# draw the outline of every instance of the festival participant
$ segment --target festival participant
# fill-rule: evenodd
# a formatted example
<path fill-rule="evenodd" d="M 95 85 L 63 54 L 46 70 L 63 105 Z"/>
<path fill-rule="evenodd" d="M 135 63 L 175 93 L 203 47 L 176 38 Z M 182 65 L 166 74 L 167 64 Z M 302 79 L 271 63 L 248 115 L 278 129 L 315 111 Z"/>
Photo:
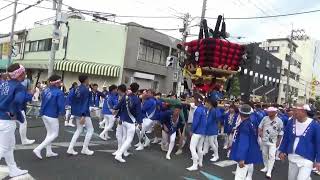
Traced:
<path fill-rule="evenodd" d="M 177 130 L 178 144 L 178 149 L 175 154 L 178 155 L 182 154 L 183 152 L 184 145 L 186 144 L 186 133 L 187 123 L 185 117 L 187 117 L 187 113 L 184 112 L 185 104 L 181 104 L 181 109 L 180 114 L 178 120 L 177 126 Z"/>
<path fill-rule="evenodd" d="M 138 151 L 142 150 L 150 144 L 150 140 L 145 133 L 150 130 L 152 130 L 152 128 L 155 123 L 155 117 L 157 109 L 157 102 L 155 98 L 154 99 L 154 94 L 153 90 L 149 89 L 150 90 L 147 90 L 145 94 L 142 98 L 142 114 L 143 118 L 142 129 L 136 128 L 136 131 L 138 138 L 139 141 L 137 145 L 134 146 L 138 147 L 135 149 Z M 145 140 L 144 144 L 143 145 L 141 141 L 143 139 Z"/>
<path fill-rule="evenodd" d="M 237 118 L 238 118 L 237 108 L 233 105 L 232 104 L 229 108 L 228 114 L 227 112 L 224 117 L 224 123 L 223 121 L 224 127 L 224 133 L 226 134 L 225 141 L 224 149 L 226 149 L 230 148 L 232 144 L 233 132 L 233 128 L 235 127 Z"/>
<path fill-rule="evenodd" d="M 289 118 L 287 114 L 284 113 L 284 109 L 280 106 L 279 108 L 280 108 L 277 114 L 280 119 L 282 120 L 284 128 L 286 125 L 287 125 L 288 121 Z"/>
<path fill-rule="evenodd" d="M 239 110 L 240 116 L 241 121 L 239 125 L 236 129 L 233 142 L 231 149 L 230 158 L 238 163 L 235 175 L 235 180 L 252 180 L 252 173 L 254 170 L 253 164 L 258 164 L 263 162 L 262 158 L 262 154 L 257 140 L 258 136 L 256 129 L 253 124 L 250 118 L 250 114 L 253 112 L 252 107 L 247 104 L 243 104 L 245 105 L 240 106 Z"/>
<path fill-rule="evenodd" d="M 71 114 L 70 98 L 70 92 L 78 86 L 77 82 L 73 82 L 71 88 L 70 87 L 69 92 L 67 96 L 66 97 L 66 101 L 65 99 L 66 104 L 66 108 L 65 121 L 64 125 L 66 126 L 75 127 L 74 123 L 73 125 L 74 116 L 72 115 Z"/>
<path fill-rule="evenodd" d="M 118 147 L 116 151 L 113 153 L 111 154 L 115 156 L 117 154 L 126 138 L 126 131 L 123 130 L 122 121 L 121 121 L 119 116 L 121 111 L 123 111 L 124 110 L 120 108 L 119 110 L 114 110 L 113 113 L 115 116 L 117 126 L 116 131 L 116 135 Z M 118 99 L 117 106 L 118 104 L 126 94 L 127 90 L 127 89 L 126 85 L 122 84 L 120 85 L 119 85 L 117 89 L 118 89 L 117 93 L 118 95 Z M 126 151 L 125 150 L 124 156 L 126 157 L 130 154 Z"/>
<path fill-rule="evenodd" d="M 219 134 L 223 136 L 225 140 L 226 136 L 226 135 L 224 131 L 224 118 L 229 111 L 230 104 L 226 103 L 223 107 L 219 107 L 219 105 L 217 108 L 220 112 L 222 115 L 220 119 L 219 117 L 219 125 L 220 129 L 219 130 Z M 225 149 L 226 149 L 225 145 L 224 148 Z"/>
<path fill-rule="evenodd" d="M 105 98 L 105 95 L 99 91 L 98 90 L 98 84 L 92 84 L 91 88 L 89 104 L 90 104 L 90 112 L 94 112 L 95 115 L 99 120 L 100 123 L 101 115 L 101 111 L 99 107 L 100 105 L 101 98 Z"/>
<path fill-rule="evenodd" d="M 74 150 L 74 146 L 76 142 L 83 130 L 84 125 L 85 126 L 87 131 L 83 145 L 83 147 L 81 153 L 87 155 L 93 155 L 94 151 L 89 150 L 88 146 L 89 144 L 94 131 L 92 124 L 92 122 L 90 116 L 89 106 L 89 102 L 91 98 L 90 95 L 91 95 L 88 87 L 89 83 L 89 81 L 88 76 L 84 75 L 80 75 L 79 78 L 80 86 L 77 87 L 70 92 L 71 115 L 75 115 L 77 129 L 74 134 L 71 140 L 67 153 L 71 155 L 76 155 L 79 153 Z"/>
<path fill-rule="evenodd" d="M 169 145 L 168 150 L 166 155 L 166 159 L 170 160 L 171 158 L 171 154 L 175 144 L 176 134 L 177 129 L 177 125 L 181 108 L 178 104 L 177 106 L 174 106 L 173 110 L 169 109 L 164 111 L 165 112 L 160 112 L 157 119 L 159 119 L 163 127 L 163 131 L 165 135 L 162 137 L 164 138 L 168 137 Z"/>
<path fill-rule="evenodd" d="M 292 119 L 293 121 L 293 114 L 294 114 L 292 109 L 291 108 L 287 110 L 288 121 L 289 123 Z"/>
<path fill-rule="evenodd" d="M 42 95 L 42 100 L 40 110 L 40 114 L 45 125 L 47 131 L 47 135 L 44 141 L 32 151 L 39 159 L 42 159 L 41 152 L 42 148 L 46 148 L 46 157 L 53 157 L 58 156 L 58 154 L 53 152 L 52 150 L 51 143 L 58 137 L 59 129 L 59 121 L 58 117 L 64 115 L 65 111 L 65 104 L 64 95 L 60 88 L 62 81 L 61 82 L 61 77 L 57 75 L 53 75 L 48 78 L 49 83 L 49 86 L 45 89 L 43 90 Z"/>
<path fill-rule="evenodd" d="M 279 149 L 280 153 L 280 159 L 283 160 L 288 156 L 289 161 L 288 176 L 288 180 L 309 180 L 313 167 L 319 171 L 320 169 L 320 126 L 317 122 L 312 119 L 308 117 L 307 112 L 311 110 L 309 106 L 307 105 L 298 104 L 294 109 L 294 115 L 295 119 L 289 122 L 285 128 L 284 135 L 282 142 Z"/>
<path fill-rule="evenodd" d="M 192 157 L 193 163 L 193 165 L 186 170 L 193 171 L 198 170 L 198 166 L 201 167 L 204 165 L 202 164 L 203 158 L 203 147 L 204 139 L 206 132 L 206 119 L 207 114 L 206 109 L 203 104 L 204 99 L 201 94 L 195 93 L 194 96 L 194 102 L 197 107 L 197 108 L 194 113 L 193 121 L 192 126 L 192 134 L 190 144 L 190 149 Z"/>
<path fill-rule="evenodd" d="M 108 135 L 108 131 L 109 131 L 113 128 L 115 120 L 113 107 L 114 108 L 118 103 L 117 85 L 111 85 L 109 88 L 109 92 L 107 96 L 105 98 L 102 110 L 102 112 L 104 116 L 105 125 L 104 129 L 99 136 L 100 136 L 101 139 L 106 140 L 111 138 Z"/>
<path fill-rule="evenodd" d="M 217 117 L 219 116 L 219 111 L 215 108 L 217 108 L 217 102 L 210 99 L 208 99 L 206 104 L 208 108 L 207 118 L 206 133 L 206 138 L 204 146 L 204 151 L 208 151 L 206 150 L 209 149 L 209 145 L 213 150 L 214 154 L 213 153 L 213 158 L 209 160 L 214 162 L 218 160 L 219 160 L 218 145 L 218 139 L 217 141 L 218 133 L 218 121 L 219 121 Z"/>
<path fill-rule="evenodd" d="M 17 63 L 16 63 L 9 66 L 7 70 L 8 70 L 10 80 L 3 80 L 0 85 L 0 161 L 4 157 L 6 163 L 9 169 L 9 177 L 15 177 L 20 176 L 28 173 L 28 171 L 19 169 L 16 164 L 13 153 L 15 145 L 15 138 L 16 120 L 23 123 L 25 119 L 21 113 L 22 109 L 21 109 L 25 101 L 26 89 L 21 83 L 25 78 L 25 68 Z"/>
<path fill-rule="evenodd" d="M 152 144 L 156 144 L 160 142 L 161 142 L 162 137 L 161 134 L 161 125 L 159 121 L 160 120 L 155 120 L 154 131 L 153 130 L 154 134 L 154 141 L 153 139 Z M 163 107 L 163 101 L 161 99 L 162 94 L 161 93 L 157 93 L 155 94 L 156 102 L 157 106 L 155 107 L 157 108 L 156 111 L 156 115 L 160 113 L 162 111 Z"/>
<path fill-rule="evenodd" d="M 267 178 L 271 179 L 271 175 L 275 161 L 277 148 L 280 144 L 283 134 L 283 123 L 281 119 L 276 116 L 277 114 L 277 109 L 274 107 L 269 107 L 267 110 L 268 116 L 264 117 L 259 126 L 259 137 L 260 135 L 262 141 L 261 146 L 262 152 L 263 154 L 264 168 L 260 170 L 265 173 Z"/>
<path fill-rule="evenodd" d="M 120 117 L 120 122 L 118 123 L 122 123 L 122 127 L 126 134 L 126 137 L 120 148 L 116 154 L 115 157 L 116 160 L 123 163 L 126 162 L 122 157 L 123 154 L 128 150 L 131 145 L 135 132 L 135 125 L 136 123 L 141 131 L 142 127 L 142 126 L 141 103 L 139 98 L 137 95 L 137 93 L 139 89 L 139 85 L 136 83 L 132 83 L 130 86 L 131 93 L 122 97 L 121 101 L 119 103 L 115 108 L 115 110 L 117 110 L 121 109 L 119 113 Z"/>
<path fill-rule="evenodd" d="M 27 109 L 27 102 L 33 101 L 32 100 L 33 95 L 30 93 L 26 91 L 24 104 L 23 104 L 21 113 L 22 113 L 24 120 L 24 122 L 22 123 L 19 122 L 19 132 L 22 145 L 29 145 L 34 143 L 35 141 L 36 140 L 31 140 L 27 138 L 27 124 L 26 113 L 25 113 Z M 28 89 L 28 81 L 25 80 L 26 84 L 22 84 Z"/>

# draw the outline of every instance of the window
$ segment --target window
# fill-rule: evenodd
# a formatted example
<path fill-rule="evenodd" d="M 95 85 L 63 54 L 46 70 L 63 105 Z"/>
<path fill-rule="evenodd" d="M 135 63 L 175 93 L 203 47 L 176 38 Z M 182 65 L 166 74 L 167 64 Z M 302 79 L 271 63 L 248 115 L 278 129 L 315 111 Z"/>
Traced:
<path fill-rule="evenodd" d="M 144 61 L 155 64 L 164 65 L 165 65 L 166 59 L 169 55 L 169 47 L 164 46 L 160 44 L 148 40 L 142 39 L 140 39 L 140 44 L 139 49 L 138 60 L 143 61 Z M 174 53 L 174 50 L 173 51 Z"/>
<path fill-rule="evenodd" d="M 279 66 L 277 66 L 277 73 L 280 73 L 281 71 L 281 67 Z"/>
<path fill-rule="evenodd" d="M 274 53 L 279 52 L 279 46 L 272 46 L 270 50 L 270 52 L 276 52 Z"/>
<path fill-rule="evenodd" d="M 296 79 L 296 77 L 295 73 L 294 73 L 290 71 L 290 78 L 295 79 Z"/>
<path fill-rule="evenodd" d="M 268 59 L 266 62 L 266 68 L 270 68 L 270 61 Z"/>
<path fill-rule="evenodd" d="M 38 41 L 34 41 L 30 42 L 30 50 L 28 51 L 32 52 L 36 52 L 38 49 Z"/>
<path fill-rule="evenodd" d="M 25 45 L 25 52 L 29 52 L 30 48 L 30 42 L 27 42 Z"/>
<path fill-rule="evenodd" d="M 260 64 L 261 59 L 260 56 L 256 56 L 256 64 Z"/>
<path fill-rule="evenodd" d="M 51 37 L 50 39 L 46 39 L 38 41 L 38 51 L 50 51 L 51 49 L 52 41 Z"/>
<path fill-rule="evenodd" d="M 299 81 L 300 79 L 300 75 L 297 75 L 296 77 L 296 81 Z"/>

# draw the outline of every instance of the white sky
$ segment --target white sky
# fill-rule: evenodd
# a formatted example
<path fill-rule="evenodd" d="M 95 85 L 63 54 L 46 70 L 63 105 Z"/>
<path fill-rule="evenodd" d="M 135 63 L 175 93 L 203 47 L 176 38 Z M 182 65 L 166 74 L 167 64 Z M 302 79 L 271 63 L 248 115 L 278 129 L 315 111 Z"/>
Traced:
<path fill-rule="evenodd" d="M 113 13 L 117 15 L 158 16 L 181 16 L 185 13 L 190 13 L 192 17 L 201 16 L 202 0 L 111 0 L 63 0 L 64 3 L 78 9 L 82 9 L 99 11 Z M 240 41 L 253 42 L 260 41 L 268 38 L 287 37 L 291 28 L 291 23 L 296 28 L 304 28 L 307 34 L 313 38 L 320 39 L 320 12 L 311 14 L 278 18 L 254 20 L 227 20 L 227 31 L 233 36 L 241 36 L 246 37 Z M 305 11 L 310 10 L 320 9 L 320 0 L 226 0 L 222 1 L 214 0 L 208 0 L 206 15 L 208 17 L 217 17 L 218 14 L 223 14 L 227 17 L 238 17 L 261 16 Z M 33 27 L 33 22 L 54 16 L 54 11 L 34 7 L 18 15 L 16 30 Z M 126 22 L 133 21 L 146 26 L 157 28 L 177 28 L 182 27 L 182 19 L 144 19 L 122 18 L 115 18 L 119 22 Z M 9 33 L 11 26 L 11 18 L 0 23 L 0 33 Z M 7 8 L 0 10 L 0 19 L 8 16 L 12 14 L 13 5 Z M 161 31 L 177 38 L 181 38 L 181 34 L 177 31 Z M 47 0 L 39 5 L 52 8 L 52 2 L 47 2 L 51 0 Z M 18 0 L 21 3 L 33 4 L 37 0 Z M 198 34 L 198 27 L 191 28 L 191 34 Z M 215 20 L 208 20 L 209 27 L 214 28 Z M 8 4 L 5 0 L 0 0 L 0 8 Z M 190 23 L 193 25 L 199 23 L 199 19 L 196 19 Z M 27 6 L 22 5 L 18 5 L 18 10 L 22 9 Z"/>

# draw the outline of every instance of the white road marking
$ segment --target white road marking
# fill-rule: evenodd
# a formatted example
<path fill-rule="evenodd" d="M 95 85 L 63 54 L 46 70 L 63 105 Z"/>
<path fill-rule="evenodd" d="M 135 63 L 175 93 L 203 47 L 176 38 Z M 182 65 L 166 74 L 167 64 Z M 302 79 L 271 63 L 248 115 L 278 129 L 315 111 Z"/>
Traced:
<path fill-rule="evenodd" d="M 228 160 L 223 160 L 225 161 L 221 161 L 214 163 L 212 163 L 218 166 L 223 167 L 231 166 L 237 164 L 237 162 L 236 161 Z"/>
<path fill-rule="evenodd" d="M 0 179 L 3 179 L 9 175 L 9 170 L 7 166 L 1 166 L 0 164 Z M 36 180 L 29 174 L 25 174 L 27 175 L 17 176 L 19 177 L 10 178 L 10 180 Z"/>
<path fill-rule="evenodd" d="M 109 150 L 97 150 L 95 151 L 102 152 L 112 153 L 116 151 L 116 149 L 111 150 L 113 149 Z"/>

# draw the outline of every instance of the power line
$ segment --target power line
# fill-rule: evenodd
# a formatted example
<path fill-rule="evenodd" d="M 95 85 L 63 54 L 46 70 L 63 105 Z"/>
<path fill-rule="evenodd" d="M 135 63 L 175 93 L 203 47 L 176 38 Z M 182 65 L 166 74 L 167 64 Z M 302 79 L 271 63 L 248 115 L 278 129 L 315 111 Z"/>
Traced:
<path fill-rule="evenodd" d="M 283 17 L 299 15 L 304 14 L 308 14 L 313 13 L 320 12 L 320 9 L 316 9 L 318 10 L 314 10 L 299 12 L 283 14 L 274 15 L 262 16 L 245 17 L 225 17 L 225 19 L 234 20 L 240 20 L 257 19 L 261 19 L 272 18 Z M 212 17 L 206 17 L 206 19 L 216 19 L 218 18 Z M 200 17 L 195 17 L 198 18 L 202 18 Z"/>
<path fill-rule="evenodd" d="M 32 7 L 43 9 L 51 10 L 56 11 L 53 9 L 48 7 L 36 5 Z M 18 2 L 19 5 L 22 5 L 29 6 L 33 4 L 21 3 L 23 2 Z M 15 3 L 11 0 L 1 0 L 3 1 Z"/>
<path fill-rule="evenodd" d="M 11 5 L 15 3 L 13 2 L 11 3 L 10 3 L 0 8 L 0 10 L 5 9 L 5 8 L 10 6 Z"/>
<path fill-rule="evenodd" d="M 28 6 L 21 10 L 16 13 L 16 15 L 21 13 L 35 6 L 36 5 L 40 4 L 43 0 L 38 0 L 35 4 L 31 5 Z M 0 23 L 1 22 L 10 18 L 14 16 L 13 15 L 9 15 L 11 16 L 8 16 L 2 19 L 0 19 Z"/>

